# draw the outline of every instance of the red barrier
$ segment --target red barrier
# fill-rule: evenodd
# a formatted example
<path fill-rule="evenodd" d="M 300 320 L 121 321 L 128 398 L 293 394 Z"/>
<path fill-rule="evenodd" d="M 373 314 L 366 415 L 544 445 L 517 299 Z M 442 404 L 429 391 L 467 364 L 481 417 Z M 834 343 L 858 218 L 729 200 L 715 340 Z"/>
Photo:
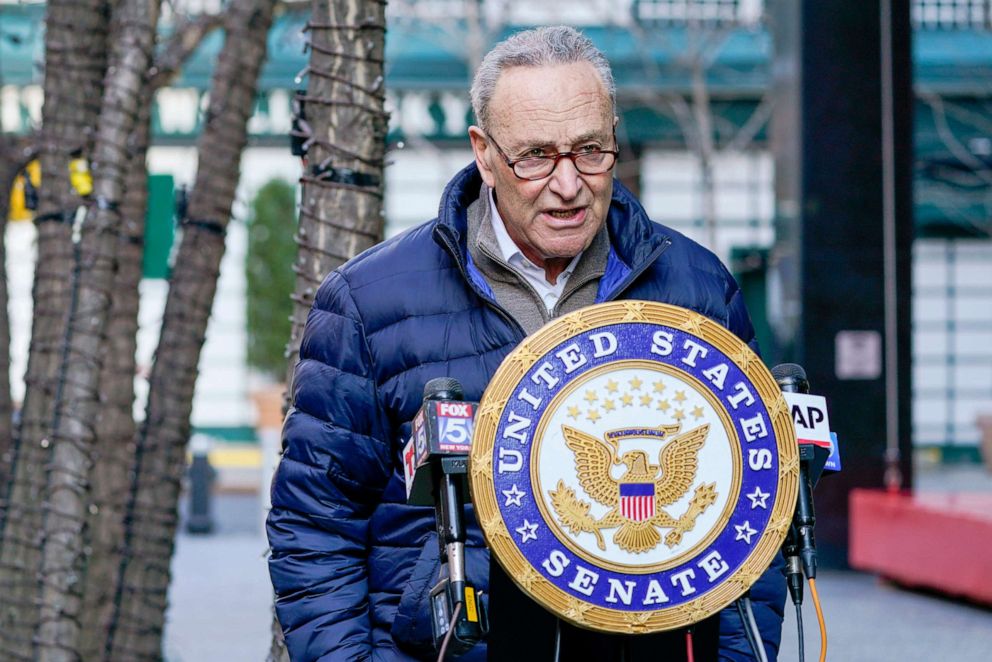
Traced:
<path fill-rule="evenodd" d="M 850 531 L 849 562 L 854 568 L 874 572 L 907 586 L 931 589 L 942 593 L 992 605 L 992 493 L 952 493 L 892 494 L 877 490 L 855 489 L 850 494 Z"/>

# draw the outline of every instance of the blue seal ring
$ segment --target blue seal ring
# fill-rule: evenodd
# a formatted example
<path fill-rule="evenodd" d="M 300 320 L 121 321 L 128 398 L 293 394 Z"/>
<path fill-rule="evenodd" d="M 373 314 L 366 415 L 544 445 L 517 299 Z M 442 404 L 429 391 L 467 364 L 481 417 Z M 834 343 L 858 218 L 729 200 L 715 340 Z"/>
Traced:
<path fill-rule="evenodd" d="M 493 554 L 523 591 L 560 617 L 582 627 L 616 633 L 647 633 L 687 626 L 709 617 L 745 592 L 762 573 L 780 547 L 791 520 L 798 483 L 798 458 L 792 421 L 775 381 L 758 357 L 729 331 L 693 311 L 665 304 L 629 300 L 589 307 L 554 321 L 526 339 L 504 360 L 480 402 L 470 462 L 470 486 L 483 531 Z"/>

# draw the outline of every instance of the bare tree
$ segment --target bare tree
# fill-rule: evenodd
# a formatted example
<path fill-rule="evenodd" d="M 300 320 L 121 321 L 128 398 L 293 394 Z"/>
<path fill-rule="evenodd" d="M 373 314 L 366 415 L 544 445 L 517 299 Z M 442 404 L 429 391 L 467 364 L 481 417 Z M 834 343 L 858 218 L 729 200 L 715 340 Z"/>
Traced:
<path fill-rule="evenodd" d="M 33 287 L 34 308 L 30 354 L 25 381 L 26 393 L 21 412 L 21 426 L 15 434 L 0 533 L 0 652 L 5 659 L 34 660 L 33 636 L 39 619 L 37 596 L 41 576 L 42 500 L 46 480 L 45 469 L 51 455 L 52 403 L 60 388 L 56 377 L 67 327 L 67 312 L 70 308 L 72 275 L 75 262 L 71 226 L 81 199 L 71 185 L 68 174 L 70 155 L 78 149 L 87 154 L 100 104 L 100 90 L 105 69 L 109 6 L 107 0 L 51 0 L 47 5 L 45 51 L 45 99 L 39 151 L 43 179 L 39 193 L 39 208 L 36 216 L 38 256 Z"/>
<path fill-rule="evenodd" d="M 218 21 L 212 17 L 184 23 L 151 67 L 159 0 L 121 0 L 114 16 L 115 48 L 101 97 L 109 4 L 55 2 L 49 4 L 44 146 L 61 162 L 51 167 L 43 160 L 45 179 L 39 222 L 51 221 L 52 232 L 40 231 L 39 277 L 35 280 L 36 318 L 28 383 L 30 398 L 15 467 L 20 473 L 10 494 L 16 507 L 4 510 L 4 545 L 0 557 L 0 626 L 0 651 L 5 659 L 159 659 L 176 508 L 198 357 L 214 292 L 226 225 L 234 193 L 274 0 L 234 0 L 227 17 L 228 38 L 215 74 L 205 131 L 200 142 L 200 169 L 173 281 L 146 421 L 153 421 L 136 434 L 132 417 L 137 284 L 140 279 L 150 98 Z M 83 221 L 76 212 L 79 200 L 65 176 L 71 151 L 80 148 L 85 163 L 99 110 L 100 118 L 94 154 L 94 193 Z M 38 323 L 39 316 L 62 314 L 61 326 Z M 73 220 L 81 229 L 78 243 L 73 243 Z M 97 62 L 95 40 L 103 46 L 103 60 Z M 183 388 L 171 390 L 178 372 Z M 162 421 L 175 422 L 171 431 L 161 428 Z M 41 297 L 57 305 L 47 312 Z M 157 483 L 165 475 L 169 483 L 163 491 Z M 131 518 L 124 543 L 125 516 Z M 133 555 L 117 558 L 122 547 Z M 130 484 L 135 465 L 139 481 Z"/>
<path fill-rule="evenodd" d="M 146 157 L 150 137 L 152 102 L 156 90 L 168 83 L 205 36 L 220 25 L 221 16 L 212 14 L 176 21 L 170 39 L 161 49 L 144 79 L 138 99 L 140 105 L 136 125 L 129 139 L 121 224 L 113 298 L 103 352 L 103 371 L 101 375 L 101 414 L 97 422 L 91 477 L 91 497 L 86 534 L 89 562 L 84 581 L 80 653 L 83 660 L 94 660 L 104 656 L 111 622 L 113 618 L 124 537 L 124 515 L 132 480 L 131 474 L 135 458 L 134 384 L 139 302 L 138 289 L 142 274 L 143 243 L 147 198 L 147 170 Z"/>
<path fill-rule="evenodd" d="M 138 288 L 142 273 L 143 242 L 147 196 L 147 170 L 145 161 L 150 131 L 151 106 L 150 87 L 146 80 L 143 84 L 136 126 L 130 138 L 122 204 L 113 293 L 105 340 L 101 349 L 100 402 L 101 413 L 97 419 L 92 454 L 90 501 L 85 536 L 89 552 L 89 562 L 83 580 L 80 653 L 83 660 L 99 659 L 106 647 L 106 632 L 111 616 L 124 533 L 124 505 L 130 487 L 134 456 L 134 383 L 139 301 Z"/>
<path fill-rule="evenodd" d="M 669 115 L 677 124 L 689 151 L 695 158 L 698 168 L 700 187 L 701 219 L 707 234 L 709 248 L 716 249 L 718 224 L 716 204 L 717 187 L 715 176 L 715 164 L 721 154 L 737 153 L 747 148 L 771 117 L 773 96 L 766 92 L 741 127 L 732 127 L 729 138 L 719 141 L 718 121 L 708 80 L 720 54 L 732 35 L 743 27 L 735 17 L 725 16 L 718 20 L 705 18 L 703 4 L 693 8 L 689 2 L 684 45 L 671 43 L 667 32 L 647 29 L 635 19 L 630 26 L 647 76 L 645 84 L 637 88 L 638 97 Z M 672 54 L 676 69 L 688 76 L 688 92 L 665 91 L 660 84 L 663 74 L 654 58 L 653 50 L 659 48 Z"/>
<path fill-rule="evenodd" d="M 160 655 L 181 478 L 185 468 L 185 451 L 190 432 L 190 417 L 199 359 L 214 296 L 227 226 L 239 176 L 240 157 L 247 140 L 247 122 L 253 110 L 258 76 L 265 57 L 267 32 L 271 24 L 274 0 L 232 0 L 224 18 L 226 38 L 214 72 L 204 130 L 198 145 L 200 160 L 187 218 L 181 220 L 182 235 L 171 280 L 151 381 L 146 417 L 135 438 L 137 451 L 135 477 L 126 506 L 124 548 L 110 629 L 108 659 L 158 660 Z"/>
<path fill-rule="evenodd" d="M 109 319 L 120 230 L 128 140 L 135 126 L 139 108 L 139 96 L 154 47 L 158 10 L 158 0 L 121 0 L 114 17 L 113 38 L 94 150 L 93 205 L 89 207 L 80 232 L 78 265 L 69 322 L 70 336 L 62 359 L 59 378 L 64 385 L 55 403 L 55 421 L 52 428 L 53 456 L 44 497 L 47 508 L 43 522 L 41 620 L 38 632 L 38 658 L 45 660 L 78 660 L 83 577 L 86 563 L 83 534 L 89 503 L 89 479 L 100 399 L 98 390 L 104 337 Z"/>
<path fill-rule="evenodd" d="M 325 276 L 355 255 L 381 241 L 384 229 L 382 180 L 388 116 L 384 109 L 385 0 L 313 0 L 311 18 L 306 27 L 309 36 L 310 62 L 305 72 L 309 74 L 305 97 L 307 168 L 302 177 L 302 198 L 297 239 L 299 255 L 294 267 L 297 277 L 293 296 L 294 306 L 291 334 L 287 349 L 287 399 L 292 391 L 293 372 L 298 359 L 303 328 L 316 291 Z M 274 620 L 270 660 L 286 659 L 281 630 Z"/>

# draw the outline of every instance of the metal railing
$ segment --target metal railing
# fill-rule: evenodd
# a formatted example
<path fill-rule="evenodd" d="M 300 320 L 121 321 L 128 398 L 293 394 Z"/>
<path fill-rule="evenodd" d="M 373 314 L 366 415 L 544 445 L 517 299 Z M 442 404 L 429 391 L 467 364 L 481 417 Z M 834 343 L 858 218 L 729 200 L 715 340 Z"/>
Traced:
<path fill-rule="evenodd" d="M 637 23 L 654 26 L 700 24 L 721 26 L 730 25 L 754 25 L 760 21 L 764 7 L 764 0 L 633 0 L 631 7 L 633 18 Z"/>
<path fill-rule="evenodd" d="M 658 25 L 683 25 L 691 22 L 722 25 L 753 25 L 761 22 L 766 6 L 766 0 L 632 0 L 632 14 L 635 21 L 645 24 Z M 964 29 L 988 31 L 992 29 L 992 0 L 911 0 L 911 16 L 914 28 L 928 30 L 959 30 Z"/>
<path fill-rule="evenodd" d="M 913 0 L 911 7 L 911 15 L 914 27 L 918 29 L 933 30 L 950 30 L 971 29 L 987 31 L 992 29 L 992 0 Z"/>

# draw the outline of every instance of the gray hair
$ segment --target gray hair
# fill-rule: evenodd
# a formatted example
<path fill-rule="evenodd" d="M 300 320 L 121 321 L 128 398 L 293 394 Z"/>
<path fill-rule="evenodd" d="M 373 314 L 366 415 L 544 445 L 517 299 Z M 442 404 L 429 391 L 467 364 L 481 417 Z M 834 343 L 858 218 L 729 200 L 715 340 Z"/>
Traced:
<path fill-rule="evenodd" d="M 487 134 L 490 129 L 489 106 L 499 79 L 505 70 L 515 67 L 531 67 L 588 62 L 595 68 L 608 95 L 614 115 L 616 114 L 616 86 L 609 63 L 603 54 L 588 37 L 573 28 L 565 26 L 548 26 L 519 32 L 496 45 L 483 59 L 475 74 L 470 93 L 473 110 L 478 124 Z"/>

